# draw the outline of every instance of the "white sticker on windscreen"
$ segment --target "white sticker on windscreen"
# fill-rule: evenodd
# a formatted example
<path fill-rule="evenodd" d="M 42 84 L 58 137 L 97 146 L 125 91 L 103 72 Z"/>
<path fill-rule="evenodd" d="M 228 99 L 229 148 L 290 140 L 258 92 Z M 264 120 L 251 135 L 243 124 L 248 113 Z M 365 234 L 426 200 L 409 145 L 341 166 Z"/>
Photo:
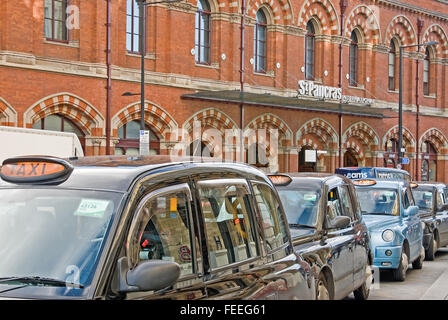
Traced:
<path fill-rule="evenodd" d="M 105 200 L 87 199 L 82 199 L 81 203 L 80 204 L 74 214 L 74 215 L 79 216 L 85 216 L 90 217 L 101 218 L 103 217 L 107 207 L 109 205 L 110 201 Z"/>

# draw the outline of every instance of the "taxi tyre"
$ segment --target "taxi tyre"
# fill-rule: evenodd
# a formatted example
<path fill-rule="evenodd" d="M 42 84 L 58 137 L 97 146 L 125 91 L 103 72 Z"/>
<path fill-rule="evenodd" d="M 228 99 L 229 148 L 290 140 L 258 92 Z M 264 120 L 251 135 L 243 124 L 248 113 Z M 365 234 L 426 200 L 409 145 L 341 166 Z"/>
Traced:
<path fill-rule="evenodd" d="M 427 250 L 425 252 L 425 260 L 432 261 L 435 259 L 435 255 L 437 251 L 438 247 L 438 244 L 437 239 L 435 236 L 435 234 L 433 234 L 433 236 L 429 244 L 429 246 Z"/>
<path fill-rule="evenodd" d="M 397 269 L 392 270 L 393 278 L 396 281 L 404 281 L 406 277 L 406 273 L 408 268 L 409 259 L 404 247 L 403 246 L 402 251 L 399 265 Z"/>
<path fill-rule="evenodd" d="M 316 300 L 330 300 L 331 298 L 328 287 L 327 279 L 323 273 L 321 273 L 318 278 L 318 280 L 316 284 Z"/>
<path fill-rule="evenodd" d="M 423 267 L 423 262 L 425 257 L 422 253 L 412 264 L 413 269 L 422 269 Z"/>
<path fill-rule="evenodd" d="M 366 267 L 366 280 L 363 284 L 362 286 L 361 286 L 353 292 L 354 296 L 356 300 L 367 300 L 369 296 L 372 279 L 372 272 L 371 268 L 369 264 L 367 264 Z"/>

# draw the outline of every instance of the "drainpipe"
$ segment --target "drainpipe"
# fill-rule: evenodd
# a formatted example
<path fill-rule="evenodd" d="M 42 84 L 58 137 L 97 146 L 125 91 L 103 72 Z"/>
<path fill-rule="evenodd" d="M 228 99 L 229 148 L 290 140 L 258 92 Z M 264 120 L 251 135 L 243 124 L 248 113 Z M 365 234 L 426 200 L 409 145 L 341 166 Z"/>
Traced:
<path fill-rule="evenodd" d="M 340 17 L 340 32 L 341 40 L 339 46 L 339 83 L 338 85 L 342 92 L 343 70 L 343 47 L 344 27 L 345 11 L 348 5 L 348 0 L 341 0 L 340 3 L 341 16 Z M 338 132 L 339 136 L 339 167 L 343 166 L 342 143 L 342 133 L 343 119 L 341 110 L 342 108 L 342 97 L 339 106 L 340 111 L 339 114 L 339 128 Z"/>
<path fill-rule="evenodd" d="M 106 24 L 107 32 L 106 39 L 107 45 L 106 54 L 107 76 L 107 84 L 106 88 L 107 92 L 106 103 L 106 155 L 110 155 L 110 141 L 111 137 L 110 133 L 110 129 L 111 94 L 111 0 L 107 0 L 107 20 Z"/>
<path fill-rule="evenodd" d="M 240 48 L 240 96 L 241 100 L 240 107 L 240 124 L 241 128 L 240 137 L 240 161 L 244 163 L 244 134 L 243 136 L 244 128 L 244 105 L 243 101 L 244 97 L 244 69 L 245 37 L 245 15 L 246 5 L 245 0 L 241 0 L 241 10 L 240 43 L 241 43 Z"/>
<path fill-rule="evenodd" d="M 416 150 L 415 173 L 415 180 L 419 182 L 419 167 L 418 163 L 419 153 L 419 148 L 418 144 L 419 138 L 419 112 L 420 108 L 419 103 L 419 89 L 418 91 L 419 85 L 419 60 L 417 56 L 416 63 L 416 88 L 415 92 L 416 106 Z M 417 20 L 417 36 L 418 52 L 420 52 L 420 45 L 421 35 L 424 25 L 424 21 L 419 18 Z"/>

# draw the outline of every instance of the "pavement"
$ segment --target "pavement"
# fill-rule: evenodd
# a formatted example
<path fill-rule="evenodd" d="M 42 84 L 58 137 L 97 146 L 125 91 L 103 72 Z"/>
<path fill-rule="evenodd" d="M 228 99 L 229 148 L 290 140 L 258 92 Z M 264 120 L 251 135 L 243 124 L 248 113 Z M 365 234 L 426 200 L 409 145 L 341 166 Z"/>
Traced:
<path fill-rule="evenodd" d="M 434 261 L 424 261 L 422 270 L 413 270 L 411 265 L 409 268 L 404 282 L 400 282 L 394 281 L 391 272 L 381 272 L 380 277 L 379 286 L 376 282 L 376 288 L 372 288 L 370 293 L 369 300 L 448 300 L 448 248 L 445 247 L 438 250 Z M 347 299 L 354 299 L 353 293 Z"/>

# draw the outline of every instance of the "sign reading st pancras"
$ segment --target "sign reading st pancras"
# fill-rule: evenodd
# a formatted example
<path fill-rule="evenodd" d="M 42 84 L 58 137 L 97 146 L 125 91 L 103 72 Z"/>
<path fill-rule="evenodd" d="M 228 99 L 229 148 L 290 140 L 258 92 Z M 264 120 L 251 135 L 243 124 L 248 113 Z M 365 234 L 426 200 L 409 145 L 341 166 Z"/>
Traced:
<path fill-rule="evenodd" d="M 298 96 L 301 97 L 302 96 L 328 100 L 338 100 L 344 103 L 365 104 L 370 105 L 374 103 L 374 99 L 364 98 L 365 97 L 348 96 L 342 95 L 342 88 L 333 87 L 316 84 L 312 81 L 304 80 L 298 80 Z"/>

